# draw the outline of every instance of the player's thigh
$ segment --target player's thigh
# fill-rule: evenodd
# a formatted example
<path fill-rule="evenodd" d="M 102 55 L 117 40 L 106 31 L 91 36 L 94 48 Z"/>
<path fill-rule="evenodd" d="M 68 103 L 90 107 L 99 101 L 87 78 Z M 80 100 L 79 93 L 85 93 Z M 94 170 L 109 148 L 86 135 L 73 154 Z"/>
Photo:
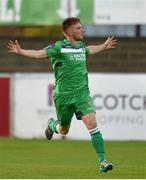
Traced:
<path fill-rule="evenodd" d="M 72 118 L 75 110 L 74 106 L 72 104 L 72 98 L 69 96 L 70 97 L 66 96 L 57 96 L 59 97 L 55 97 L 54 99 L 56 110 L 56 112 L 59 124 L 63 127 L 69 128 L 71 123 Z"/>
<path fill-rule="evenodd" d="M 93 103 L 93 101 L 89 93 L 88 88 L 86 91 L 86 89 L 84 90 L 80 93 L 76 102 L 76 114 L 75 112 L 77 119 L 81 119 L 81 117 L 91 113 L 95 113 L 94 114 L 96 113 L 96 109 Z"/>

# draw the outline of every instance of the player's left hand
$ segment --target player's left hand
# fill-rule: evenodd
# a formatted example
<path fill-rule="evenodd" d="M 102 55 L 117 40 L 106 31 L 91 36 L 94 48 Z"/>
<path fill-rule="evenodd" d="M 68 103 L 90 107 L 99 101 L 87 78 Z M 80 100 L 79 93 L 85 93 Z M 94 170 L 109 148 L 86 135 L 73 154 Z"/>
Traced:
<path fill-rule="evenodd" d="M 112 36 L 113 37 L 108 37 L 104 44 L 105 44 L 106 49 L 116 48 L 115 47 L 115 46 L 117 43 L 117 39 L 116 39 Z"/>

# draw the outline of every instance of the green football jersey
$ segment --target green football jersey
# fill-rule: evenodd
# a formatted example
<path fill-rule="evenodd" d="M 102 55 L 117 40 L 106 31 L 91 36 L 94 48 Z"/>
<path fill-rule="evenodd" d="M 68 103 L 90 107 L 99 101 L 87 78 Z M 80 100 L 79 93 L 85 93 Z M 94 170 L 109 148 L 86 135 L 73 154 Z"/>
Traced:
<path fill-rule="evenodd" d="M 86 57 L 89 53 L 89 49 L 85 46 L 83 42 L 79 41 L 76 45 L 72 44 L 69 40 L 65 39 L 62 41 L 58 41 L 55 43 L 45 48 L 48 57 L 51 58 L 51 62 L 53 69 L 55 73 L 55 94 L 61 94 L 63 95 L 74 94 L 84 87 L 88 87 L 88 79 L 86 61 Z"/>

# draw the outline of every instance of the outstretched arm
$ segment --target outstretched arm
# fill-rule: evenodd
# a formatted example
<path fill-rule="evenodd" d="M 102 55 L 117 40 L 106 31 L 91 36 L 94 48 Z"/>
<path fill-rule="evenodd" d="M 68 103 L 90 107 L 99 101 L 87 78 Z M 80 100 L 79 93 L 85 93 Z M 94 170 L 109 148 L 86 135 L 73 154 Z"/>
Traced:
<path fill-rule="evenodd" d="M 90 50 L 90 54 L 95 54 L 106 49 L 110 49 L 115 48 L 115 46 L 117 43 L 117 39 L 116 39 L 113 37 L 108 37 L 107 39 L 103 44 L 99 45 L 94 45 L 88 46 L 89 50 Z"/>
<path fill-rule="evenodd" d="M 42 58 L 46 58 L 47 56 L 47 55 L 46 51 L 42 49 L 43 50 L 26 50 L 21 48 L 17 40 L 16 39 L 13 43 L 13 41 L 9 41 L 9 43 L 7 45 L 8 51 L 14 53 L 24 56 L 32 58 L 37 58 L 35 59 Z"/>

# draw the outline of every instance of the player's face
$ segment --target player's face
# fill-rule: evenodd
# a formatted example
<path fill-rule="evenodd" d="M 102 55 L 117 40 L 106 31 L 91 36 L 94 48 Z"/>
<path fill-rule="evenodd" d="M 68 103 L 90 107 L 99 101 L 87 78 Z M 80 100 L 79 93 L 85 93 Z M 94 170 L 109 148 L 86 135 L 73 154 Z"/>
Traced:
<path fill-rule="evenodd" d="M 78 41 L 83 39 L 84 31 L 84 30 L 81 24 L 79 23 L 77 23 L 71 26 L 71 31 L 73 39 Z"/>

